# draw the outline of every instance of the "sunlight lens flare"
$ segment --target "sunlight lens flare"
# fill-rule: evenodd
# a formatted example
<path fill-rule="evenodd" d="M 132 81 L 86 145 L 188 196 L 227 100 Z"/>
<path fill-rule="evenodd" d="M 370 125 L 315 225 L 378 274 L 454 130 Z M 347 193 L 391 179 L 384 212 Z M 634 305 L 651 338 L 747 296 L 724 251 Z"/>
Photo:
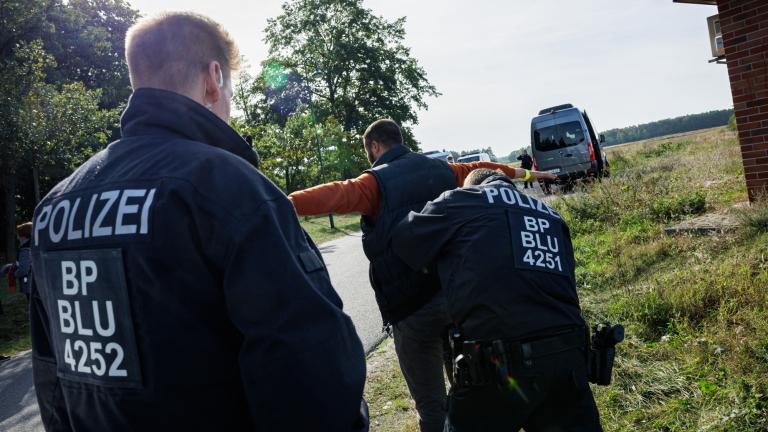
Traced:
<path fill-rule="evenodd" d="M 493 364 L 495 365 L 500 377 L 502 382 L 506 384 L 506 390 L 515 390 L 520 397 L 527 403 L 528 399 L 520 387 L 515 379 L 507 373 L 506 365 L 501 362 L 495 355 L 492 359 Z"/>
<path fill-rule="evenodd" d="M 285 86 L 288 80 L 288 73 L 284 67 L 276 63 L 269 63 L 264 68 L 262 73 L 267 89 L 279 89 Z"/>

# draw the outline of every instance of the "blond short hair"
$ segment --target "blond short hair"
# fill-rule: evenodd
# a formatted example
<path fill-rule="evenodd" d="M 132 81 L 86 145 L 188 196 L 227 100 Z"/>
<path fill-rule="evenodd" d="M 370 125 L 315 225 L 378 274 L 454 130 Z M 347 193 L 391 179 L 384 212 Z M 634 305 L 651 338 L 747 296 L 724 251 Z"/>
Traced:
<path fill-rule="evenodd" d="M 132 88 L 153 87 L 184 93 L 199 75 L 206 72 L 211 61 L 220 62 L 225 83 L 230 81 L 232 72 L 239 70 L 240 58 L 236 45 L 227 31 L 218 23 L 205 16 L 189 12 L 167 12 L 155 16 L 143 19 L 131 27 L 126 34 L 126 55 Z"/>
<path fill-rule="evenodd" d="M 490 177 L 497 175 L 505 176 L 506 174 L 502 171 L 498 169 L 479 168 L 470 172 L 468 176 L 464 179 L 463 187 L 467 187 L 479 185 L 485 180 Z"/>

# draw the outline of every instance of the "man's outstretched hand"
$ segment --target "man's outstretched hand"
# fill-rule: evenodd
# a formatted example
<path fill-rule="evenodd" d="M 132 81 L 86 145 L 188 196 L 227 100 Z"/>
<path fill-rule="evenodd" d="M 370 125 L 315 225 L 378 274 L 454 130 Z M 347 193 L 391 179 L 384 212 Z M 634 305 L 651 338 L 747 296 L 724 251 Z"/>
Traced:
<path fill-rule="evenodd" d="M 545 180 L 550 180 L 552 181 L 557 180 L 557 176 L 555 174 L 548 172 L 535 171 L 531 171 L 531 174 L 533 178 Z"/>

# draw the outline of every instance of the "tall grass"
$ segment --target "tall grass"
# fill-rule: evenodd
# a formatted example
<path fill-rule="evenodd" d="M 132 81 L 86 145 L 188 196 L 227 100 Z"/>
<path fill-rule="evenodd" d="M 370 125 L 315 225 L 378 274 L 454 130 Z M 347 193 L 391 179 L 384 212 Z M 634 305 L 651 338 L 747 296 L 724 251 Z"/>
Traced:
<path fill-rule="evenodd" d="M 735 203 L 747 200 L 739 151 L 735 135 L 724 128 L 690 135 L 679 141 L 654 140 L 609 152 L 613 176 L 586 188 L 586 193 L 559 201 L 556 205 L 571 227 L 577 262 L 577 278 L 585 316 L 592 321 L 605 319 L 623 322 L 627 328 L 628 340 L 620 346 L 613 386 L 595 389 L 606 430 L 627 431 L 768 431 L 768 212 L 765 202 L 737 212 L 742 225 L 740 232 L 703 237 L 686 235 L 667 238 L 662 227 L 707 212 L 726 213 Z"/>
<path fill-rule="evenodd" d="M 659 139 L 608 150 L 613 176 L 583 187 L 583 193 L 565 197 L 554 204 L 570 225 L 577 265 L 576 276 L 583 313 L 590 322 L 608 321 L 625 323 L 628 338 L 619 346 L 612 386 L 593 387 L 605 431 L 718 431 L 739 432 L 768 431 L 768 202 L 734 209 L 734 204 L 746 202 L 747 197 L 739 149 L 734 133 L 723 128 L 688 134 L 671 140 Z M 385 401 L 401 400 L 405 387 L 394 363 L 386 372 L 374 372 L 365 394 L 371 402 L 375 430 L 394 431 L 417 430 L 414 422 L 406 426 L 398 423 L 404 411 L 387 408 Z M 679 235 L 671 237 L 664 234 L 664 226 L 686 220 L 706 212 L 717 214 L 735 214 L 743 225 L 738 231 L 710 236 Z"/>

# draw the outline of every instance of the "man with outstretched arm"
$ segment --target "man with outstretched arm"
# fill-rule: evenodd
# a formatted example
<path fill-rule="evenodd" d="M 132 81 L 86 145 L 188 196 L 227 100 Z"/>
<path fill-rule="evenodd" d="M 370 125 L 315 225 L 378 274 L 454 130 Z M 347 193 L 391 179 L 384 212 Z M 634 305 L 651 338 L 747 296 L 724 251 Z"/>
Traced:
<path fill-rule="evenodd" d="M 392 325 L 399 362 L 418 412 L 421 432 L 442 431 L 445 420 L 445 403 L 446 393 L 443 375 L 443 342 L 444 330 L 448 323 L 442 296 L 435 294 L 441 289 L 435 272 L 413 271 L 394 254 L 389 246 L 391 231 L 410 211 L 420 210 L 426 202 L 446 191 L 462 185 L 465 177 L 475 168 L 502 169 L 511 178 L 554 178 L 551 174 L 533 172 L 488 162 L 481 162 L 450 164 L 412 152 L 405 146 L 399 126 L 392 120 L 382 119 L 370 124 L 363 136 L 363 146 L 372 167 L 355 179 L 328 183 L 292 193 L 289 197 L 299 215 L 360 212 L 363 235 L 363 248 L 370 262 L 369 276 L 385 326 Z"/>

